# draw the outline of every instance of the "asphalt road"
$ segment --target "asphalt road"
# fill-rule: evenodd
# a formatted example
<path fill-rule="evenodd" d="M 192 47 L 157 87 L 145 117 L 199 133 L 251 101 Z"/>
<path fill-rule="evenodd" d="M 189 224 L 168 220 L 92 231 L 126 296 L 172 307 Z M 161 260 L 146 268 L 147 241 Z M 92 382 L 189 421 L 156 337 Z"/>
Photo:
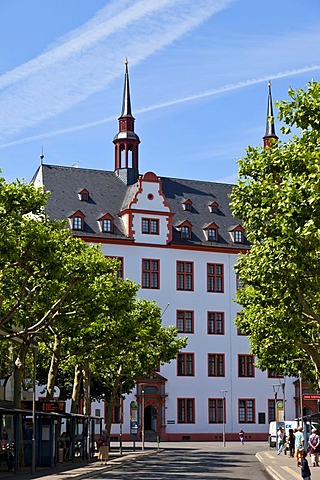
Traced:
<path fill-rule="evenodd" d="M 136 461 L 122 464 L 120 468 L 95 475 L 94 479 L 129 480 L 185 480 L 189 479 L 196 480 L 216 479 L 223 480 L 265 480 L 271 478 L 262 469 L 260 462 L 256 459 L 255 454 L 262 449 L 261 443 L 249 443 L 242 446 L 237 443 L 230 443 L 225 446 L 215 443 L 182 444 L 174 443 L 160 444 L 165 450 L 148 457 L 139 457 Z"/>

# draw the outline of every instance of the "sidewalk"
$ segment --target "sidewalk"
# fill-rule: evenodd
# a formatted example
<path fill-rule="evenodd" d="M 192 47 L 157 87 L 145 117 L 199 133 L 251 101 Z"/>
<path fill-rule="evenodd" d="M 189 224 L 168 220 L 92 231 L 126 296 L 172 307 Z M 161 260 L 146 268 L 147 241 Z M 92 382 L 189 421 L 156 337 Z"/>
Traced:
<path fill-rule="evenodd" d="M 95 459 L 89 464 L 80 460 L 73 463 L 58 464 L 52 467 L 43 467 L 37 468 L 35 473 L 31 475 L 29 467 L 26 471 L 17 473 L 0 471 L 0 480 L 28 480 L 32 479 L 51 480 L 85 480 L 92 476 L 96 475 L 97 473 L 104 472 L 111 469 L 119 468 L 125 461 L 134 461 L 135 459 L 144 455 L 154 455 L 162 450 L 154 448 L 150 449 L 148 448 L 143 451 L 139 448 L 135 452 L 131 450 L 124 450 L 122 455 L 118 452 L 115 451 L 110 453 L 109 459 L 107 465 L 100 465 L 99 461 Z"/>
<path fill-rule="evenodd" d="M 274 480 L 294 480 L 292 479 L 302 480 L 300 469 L 296 464 L 296 459 L 283 454 L 277 455 L 276 449 L 271 450 L 267 450 L 256 453 L 256 458 L 261 462 L 268 473 Z M 314 467 L 310 466 L 310 455 L 307 458 L 311 472 L 311 476 L 312 480 L 320 480 L 320 467 Z"/>
<path fill-rule="evenodd" d="M 68 463 L 58 464 L 53 467 L 47 467 L 37 468 L 36 472 L 32 475 L 30 473 L 30 468 L 26 468 L 24 472 L 16 473 L 0 470 L 0 480 L 82 480 L 86 480 L 95 475 L 113 469 L 120 468 L 123 463 L 129 461 L 134 461 L 142 456 L 148 456 L 163 452 L 163 448 L 158 449 L 152 447 L 148 447 L 143 451 L 139 447 L 135 452 L 130 449 L 124 449 L 122 456 L 117 450 L 111 451 L 107 465 L 101 465 L 97 459 L 88 464 L 81 460 L 77 460 L 73 463 Z M 256 453 L 256 457 L 273 480 L 302 480 L 300 470 L 296 465 L 296 459 L 283 454 L 278 456 L 275 449 L 270 450 L 266 449 Z M 308 455 L 308 461 L 310 468 L 312 480 L 320 480 L 320 467 L 310 467 L 310 457 Z M 189 448 L 193 444 L 188 444 Z"/>

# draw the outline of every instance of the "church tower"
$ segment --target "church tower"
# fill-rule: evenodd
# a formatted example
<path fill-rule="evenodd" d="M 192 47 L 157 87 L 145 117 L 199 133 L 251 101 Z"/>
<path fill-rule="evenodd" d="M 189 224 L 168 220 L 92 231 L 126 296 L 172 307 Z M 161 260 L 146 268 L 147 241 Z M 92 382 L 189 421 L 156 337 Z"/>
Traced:
<path fill-rule="evenodd" d="M 113 140 L 115 147 L 115 172 L 126 185 L 132 185 L 137 181 L 139 173 L 138 161 L 140 140 L 138 135 L 134 131 L 134 123 L 135 119 L 132 114 L 131 105 L 129 81 L 128 66 L 128 62 L 126 59 L 125 66 L 125 76 L 123 96 L 122 111 L 118 120 L 119 122 L 119 131 Z"/>
<path fill-rule="evenodd" d="M 273 110 L 272 98 L 271 89 L 271 84 L 269 81 L 268 86 L 268 98 L 267 113 L 266 126 L 266 130 L 265 134 L 263 138 L 264 146 L 266 148 L 270 146 L 270 140 L 278 140 L 278 137 L 275 132 L 275 128 Z"/>

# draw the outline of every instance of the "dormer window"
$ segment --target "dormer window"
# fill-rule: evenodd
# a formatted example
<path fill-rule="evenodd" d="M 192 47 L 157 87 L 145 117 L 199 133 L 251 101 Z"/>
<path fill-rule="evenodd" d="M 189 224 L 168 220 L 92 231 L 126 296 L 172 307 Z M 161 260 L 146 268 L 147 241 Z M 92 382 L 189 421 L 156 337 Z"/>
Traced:
<path fill-rule="evenodd" d="M 182 205 L 183 205 L 183 209 L 187 211 L 192 211 L 192 201 L 190 199 L 186 199 L 188 200 L 184 201 Z"/>
<path fill-rule="evenodd" d="M 98 219 L 101 232 L 106 233 L 113 233 L 114 227 L 114 218 L 111 214 L 107 213 Z"/>
<path fill-rule="evenodd" d="M 102 231 L 105 232 L 106 232 L 110 233 L 112 230 L 112 223 L 110 219 L 105 219 L 103 220 L 102 221 Z"/>
<path fill-rule="evenodd" d="M 244 228 L 240 225 L 236 225 L 236 226 L 230 229 L 229 230 L 231 236 L 234 243 L 244 244 L 245 238 L 244 232 L 245 232 Z"/>
<path fill-rule="evenodd" d="M 209 211 L 212 213 L 217 213 L 215 214 L 219 213 L 219 204 L 215 201 L 211 203 L 210 203 L 208 207 L 209 207 Z"/>
<path fill-rule="evenodd" d="M 80 201 L 88 202 L 89 200 L 89 191 L 87 189 L 83 189 L 78 193 Z"/>
<path fill-rule="evenodd" d="M 237 243 L 243 243 L 243 232 L 240 230 L 236 230 L 234 233 L 234 241 Z"/>
<path fill-rule="evenodd" d="M 188 221 L 186 220 L 180 224 L 177 228 L 180 229 L 180 234 L 181 238 L 186 239 L 191 239 L 192 229 L 192 224 Z"/>
<path fill-rule="evenodd" d="M 213 222 L 206 227 L 205 226 L 204 231 L 208 241 L 217 242 L 219 238 L 219 230 L 217 225 Z"/>
<path fill-rule="evenodd" d="M 69 216 L 70 221 L 71 225 L 70 225 L 72 230 L 83 231 L 84 229 L 84 220 L 85 216 L 79 209 L 78 211 Z"/>
<path fill-rule="evenodd" d="M 208 240 L 211 241 L 217 241 L 217 229 L 213 228 L 209 228 L 208 231 Z"/>
<path fill-rule="evenodd" d="M 189 239 L 190 237 L 190 230 L 189 226 L 182 226 L 181 229 L 181 238 L 185 238 Z"/>

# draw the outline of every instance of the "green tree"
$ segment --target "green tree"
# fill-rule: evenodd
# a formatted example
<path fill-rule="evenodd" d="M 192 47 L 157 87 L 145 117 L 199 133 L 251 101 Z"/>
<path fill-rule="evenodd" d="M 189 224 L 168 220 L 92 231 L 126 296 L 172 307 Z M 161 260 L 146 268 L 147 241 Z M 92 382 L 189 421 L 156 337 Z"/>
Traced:
<path fill-rule="evenodd" d="M 237 325 L 250 339 L 252 352 L 258 359 L 257 365 L 261 368 L 280 373 L 296 374 L 299 366 L 291 361 L 295 358 L 305 358 L 303 369 L 304 377 L 320 385 L 320 349 L 319 345 L 320 317 L 320 111 L 320 85 L 311 81 L 305 89 L 289 90 L 290 100 L 279 102 L 279 118 L 285 125 L 281 131 L 288 138 L 285 142 L 274 141 L 268 149 L 248 147 L 246 157 L 239 161 L 239 179 L 232 193 L 232 212 L 242 219 L 252 246 L 249 254 L 240 256 L 236 268 L 244 286 L 237 294 L 237 300 L 243 307 L 242 313 L 236 321 Z"/>

